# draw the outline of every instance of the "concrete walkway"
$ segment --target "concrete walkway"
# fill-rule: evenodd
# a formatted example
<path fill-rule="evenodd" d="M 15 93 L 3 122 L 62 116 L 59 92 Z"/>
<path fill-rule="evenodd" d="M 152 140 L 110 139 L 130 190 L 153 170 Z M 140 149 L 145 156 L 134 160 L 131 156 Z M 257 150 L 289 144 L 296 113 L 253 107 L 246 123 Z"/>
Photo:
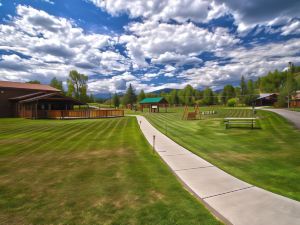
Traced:
<path fill-rule="evenodd" d="M 274 109 L 264 108 L 263 110 L 271 111 L 276 113 L 280 115 L 285 118 L 291 122 L 299 129 L 300 129 L 300 112 L 292 111 L 285 109 Z"/>
<path fill-rule="evenodd" d="M 136 116 L 141 129 L 148 142 L 153 146 L 153 135 L 155 135 L 155 150 L 170 168 L 179 178 L 188 189 L 196 196 L 218 217 L 227 224 L 242 225 L 300 225 L 300 202 L 269 192 L 242 181 L 228 174 L 179 145 L 153 127 L 143 116 Z"/>

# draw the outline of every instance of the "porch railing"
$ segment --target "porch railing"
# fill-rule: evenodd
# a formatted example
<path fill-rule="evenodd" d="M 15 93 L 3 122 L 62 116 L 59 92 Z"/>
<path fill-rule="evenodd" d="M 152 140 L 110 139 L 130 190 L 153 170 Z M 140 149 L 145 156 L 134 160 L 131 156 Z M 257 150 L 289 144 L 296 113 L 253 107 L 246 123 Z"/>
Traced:
<path fill-rule="evenodd" d="M 65 119 L 86 118 L 98 118 L 119 117 L 123 117 L 124 115 L 124 110 L 114 109 L 96 109 L 94 110 L 88 109 L 86 110 L 34 110 L 25 110 L 21 112 L 20 112 L 19 116 L 25 118 L 36 118 L 41 119 L 39 118 L 52 119 Z"/>

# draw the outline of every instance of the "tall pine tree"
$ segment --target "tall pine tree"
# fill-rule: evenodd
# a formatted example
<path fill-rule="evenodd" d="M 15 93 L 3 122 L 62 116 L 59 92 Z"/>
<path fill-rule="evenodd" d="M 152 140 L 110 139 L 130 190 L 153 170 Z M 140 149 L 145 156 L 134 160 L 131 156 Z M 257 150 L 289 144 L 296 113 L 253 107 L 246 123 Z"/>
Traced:
<path fill-rule="evenodd" d="M 137 99 L 135 92 L 131 84 L 130 84 L 123 98 L 123 103 L 126 107 L 126 105 L 130 105 L 132 109 L 133 104 L 135 104 Z"/>

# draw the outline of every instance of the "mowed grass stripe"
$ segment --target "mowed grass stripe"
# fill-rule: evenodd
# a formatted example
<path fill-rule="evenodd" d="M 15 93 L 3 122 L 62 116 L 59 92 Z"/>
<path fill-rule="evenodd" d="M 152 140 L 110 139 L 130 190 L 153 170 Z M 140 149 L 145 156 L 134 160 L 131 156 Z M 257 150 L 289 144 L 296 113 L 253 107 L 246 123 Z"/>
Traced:
<path fill-rule="evenodd" d="M 290 123 L 281 117 L 271 112 L 263 111 L 258 110 L 256 116 L 260 118 L 258 122 L 257 129 L 250 129 L 247 127 L 226 129 L 222 119 L 225 117 L 253 117 L 251 109 L 247 109 L 239 108 L 235 109 L 221 108 L 215 108 L 217 114 L 205 117 L 200 120 L 194 121 L 181 120 L 182 113 L 182 109 L 174 110 L 175 113 L 144 114 L 154 126 L 164 133 L 166 124 L 167 124 L 167 135 L 172 139 L 198 155 L 231 174 L 252 184 L 299 201 L 300 199 L 300 186 L 296 185 L 300 179 L 300 169 L 299 165 L 300 159 L 300 132 L 293 127 Z"/>
<path fill-rule="evenodd" d="M 81 123 L 77 123 L 76 130 L 80 130 L 80 132 L 74 132 L 74 129 L 66 138 L 60 139 L 62 138 L 57 138 L 56 141 L 54 139 L 54 143 L 55 142 L 60 144 L 55 146 L 51 151 L 51 148 L 47 149 L 43 155 L 43 157 L 46 157 L 56 153 L 57 151 L 61 151 L 64 153 L 59 157 L 58 155 L 58 159 L 63 158 L 67 155 L 72 153 L 72 151 L 78 151 L 78 149 L 81 151 L 87 150 L 85 148 L 83 149 L 78 148 L 78 146 L 82 145 L 82 142 L 91 134 L 95 133 L 95 131 L 99 124 L 97 123 L 92 123 L 92 121 L 88 121 L 82 120 Z M 83 123 L 87 123 L 88 125 L 86 128 L 82 129 L 77 129 Z M 107 123 L 103 122 L 105 123 L 101 123 L 101 127 L 105 127 Z M 68 124 L 66 124 L 66 129 L 68 129 Z"/>
<path fill-rule="evenodd" d="M 31 144 L 35 145 L 35 141 L 39 141 L 43 136 L 46 136 L 50 134 L 48 133 L 55 135 L 53 132 L 55 129 L 57 133 L 56 135 L 58 135 L 66 133 L 64 129 L 60 129 L 61 126 L 59 126 L 56 124 L 60 122 L 58 121 L 53 121 L 54 125 L 49 128 L 48 125 L 49 121 L 41 120 L 32 120 L 31 123 L 35 128 L 32 130 L 25 130 L 23 127 L 24 131 L 20 134 L 15 134 L 14 131 L 11 131 L 10 137 L 11 135 L 14 139 L 21 138 L 30 138 L 30 140 L 34 140 Z M 32 146 L 28 145 L 26 146 L 29 148 Z M 76 125 L 77 124 L 72 125 L 75 127 Z M 41 127 L 40 129 L 36 127 Z M 6 138 L 10 138 L 8 137 L 3 137 Z M 49 136 L 48 136 L 49 138 L 51 137 Z"/>
<path fill-rule="evenodd" d="M 14 144 L 13 129 L 14 120 L 11 121 L 10 138 L 6 140 L 11 142 L 11 153 L 2 154 L 0 166 L 0 213 L 1 223 L 10 224 L 167 224 L 220 224 L 199 202 L 184 189 L 157 155 L 153 154 L 149 145 L 141 133 L 135 118 L 128 117 L 102 120 L 54 121 L 29 121 L 23 127 L 25 131 L 40 123 L 47 123 L 49 130 L 39 137 L 31 147 L 39 150 L 29 149 L 22 145 L 18 150 Z M 19 151 L 29 153 L 22 159 L 10 164 Z M 15 121 L 17 125 L 21 121 Z M 30 134 L 24 137 L 30 138 Z M 40 150 L 40 145 L 44 146 Z"/>
<path fill-rule="evenodd" d="M 70 152 L 71 151 L 76 150 L 79 144 L 83 144 L 82 143 L 86 137 L 89 137 L 89 142 L 85 145 L 88 150 L 91 146 L 98 145 L 100 140 L 101 140 L 101 137 L 105 136 L 106 132 L 109 130 L 111 125 L 115 123 L 116 122 L 112 120 L 108 120 L 104 119 L 105 120 L 101 123 L 95 123 L 97 127 L 93 127 L 88 134 L 92 136 L 88 136 L 82 135 L 80 138 L 82 141 L 77 141 L 73 142 L 73 144 L 68 147 Z M 92 123 L 95 121 L 91 121 Z"/>
<path fill-rule="evenodd" d="M 32 141 L 32 145 L 26 145 L 22 152 L 20 152 L 19 156 L 15 158 L 16 159 L 12 161 L 12 163 L 16 163 L 17 161 L 21 161 L 29 155 L 35 152 L 39 152 L 41 154 L 49 149 L 49 146 L 52 146 L 57 140 L 58 139 L 62 139 L 66 138 L 72 134 L 73 133 L 74 135 L 74 131 L 73 129 L 78 126 L 75 122 L 71 127 L 60 127 L 60 129 L 57 129 L 57 127 L 55 127 L 48 129 L 43 132 L 40 132 L 40 135 Z M 89 128 L 88 124 L 80 131 L 84 131 L 85 129 L 89 129 Z M 48 141 L 42 141 L 45 137 Z M 75 133 L 77 136 L 78 134 L 79 133 Z M 40 122 L 44 122 L 42 121 L 37 121 Z M 28 135 L 32 135 L 34 134 L 30 134 Z M 58 121 L 53 121 L 56 122 Z M 43 150 L 42 152 L 40 151 Z"/>

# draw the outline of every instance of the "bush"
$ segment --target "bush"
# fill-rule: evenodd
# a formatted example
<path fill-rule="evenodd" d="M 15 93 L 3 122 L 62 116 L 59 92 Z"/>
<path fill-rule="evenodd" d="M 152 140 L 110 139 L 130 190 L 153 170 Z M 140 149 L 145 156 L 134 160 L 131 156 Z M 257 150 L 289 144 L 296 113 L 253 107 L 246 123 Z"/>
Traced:
<path fill-rule="evenodd" d="M 236 98 L 232 98 L 227 101 L 227 106 L 230 107 L 235 107 L 237 103 L 237 99 Z"/>

